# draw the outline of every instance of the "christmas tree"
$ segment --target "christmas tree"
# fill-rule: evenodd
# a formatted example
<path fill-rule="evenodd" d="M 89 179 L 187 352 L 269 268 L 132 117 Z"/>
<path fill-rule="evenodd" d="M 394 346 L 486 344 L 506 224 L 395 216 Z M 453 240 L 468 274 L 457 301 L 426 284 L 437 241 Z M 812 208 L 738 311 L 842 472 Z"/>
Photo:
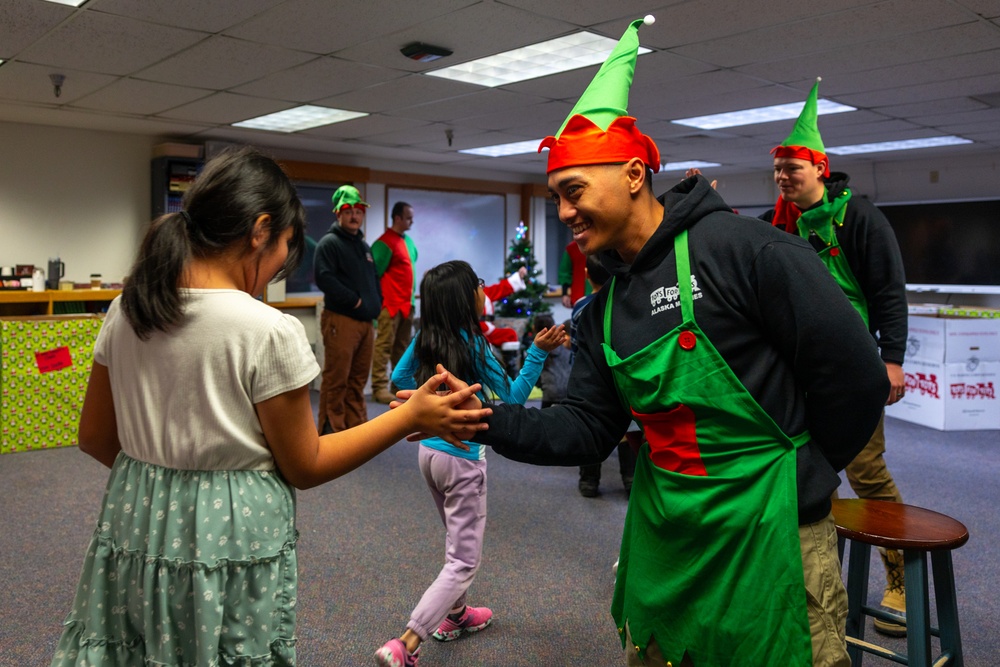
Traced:
<path fill-rule="evenodd" d="M 537 265 L 531 242 L 527 237 L 527 227 L 519 221 L 514 238 L 511 243 L 505 265 L 505 275 L 513 274 L 523 267 L 527 267 L 526 285 L 525 289 L 515 292 L 496 304 L 496 315 L 508 317 L 524 317 L 531 318 L 534 314 L 549 311 L 552 307 L 542 299 L 547 290 L 547 285 L 537 278 L 544 272 Z"/>

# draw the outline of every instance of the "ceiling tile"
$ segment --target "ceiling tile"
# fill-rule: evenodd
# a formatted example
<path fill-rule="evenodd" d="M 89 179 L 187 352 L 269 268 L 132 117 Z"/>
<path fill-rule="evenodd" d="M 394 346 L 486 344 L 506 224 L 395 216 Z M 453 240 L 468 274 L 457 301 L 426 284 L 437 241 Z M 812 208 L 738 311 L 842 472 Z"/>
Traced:
<path fill-rule="evenodd" d="M 501 4 L 490 2 L 480 2 L 436 19 L 420 22 L 407 29 L 371 39 L 352 47 L 337 51 L 339 57 L 390 67 L 408 68 L 414 71 L 424 71 L 461 63 L 549 39 L 576 31 L 574 26 Z M 402 56 L 398 50 L 406 44 L 416 41 L 432 44 L 452 50 L 454 55 L 428 63 L 417 63 Z M 469 26 L 497 26 L 504 25 L 504 30 L 475 29 L 469 30 Z"/>
<path fill-rule="evenodd" d="M 1000 18 L 1000 4 L 994 0 L 957 0 L 958 4 L 962 5 L 979 16 L 989 19 Z"/>
<path fill-rule="evenodd" d="M 805 19 L 812 19 L 820 23 L 830 20 L 842 12 L 853 12 L 866 5 L 874 4 L 873 0 L 840 0 L 836 3 L 822 4 L 802 2 L 798 0 L 742 0 L 736 3 L 729 0 L 699 0 L 695 2 L 683 2 L 662 10 L 653 11 L 657 23 L 641 28 L 640 39 L 643 45 L 658 48 L 672 48 L 778 28 Z M 786 33 L 781 40 L 791 43 L 799 40 L 788 39 Z"/>
<path fill-rule="evenodd" d="M 886 106 L 874 109 L 880 113 L 897 118 L 908 118 L 916 120 L 922 117 L 971 111 L 989 108 L 987 104 L 968 97 L 959 97 L 937 100 L 923 101 L 911 104 Z"/>
<path fill-rule="evenodd" d="M 894 36 L 861 44 L 839 47 L 822 53 L 822 57 L 818 59 L 815 53 L 764 63 L 755 63 L 737 69 L 741 72 L 750 75 L 765 77 L 778 82 L 788 82 L 833 73 L 843 74 L 884 68 L 895 65 L 921 62 L 954 55 L 976 52 L 996 48 L 999 37 L 996 29 L 981 21 L 926 31 Z"/>
<path fill-rule="evenodd" d="M 210 33 L 217 33 L 243 22 L 268 9 L 282 3 L 282 0 L 212 0 L 208 3 L 204 0 L 99 0 L 99 2 L 90 1 L 85 7 L 92 8 L 104 13 L 113 14 L 161 24 L 198 30 Z"/>
<path fill-rule="evenodd" d="M 302 134 L 328 138 L 347 139 L 359 139 L 382 135 L 389 133 L 406 131 L 429 124 L 427 121 L 376 114 L 306 130 Z"/>
<path fill-rule="evenodd" d="M 81 108 L 142 115 L 154 115 L 208 96 L 214 93 L 210 90 L 190 88 L 126 78 L 122 78 L 96 92 L 76 100 L 72 106 Z"/>
<path fill-rule="evenodd" d="M 650 2 L 646 0 L 618 0 L 612 3 L 605 0 L 548 0 L 541 2 L 534 0 L 501 0 L 504 4 L 543 16 L 573 23 L 581 27 L 596 26 L 613 22 L 626 23 L 643 17 L 647 14 L 652 14 L 658 19 L 670 12 L 669 6 L 681 4 L 685 0 Z"/>
<path fill-rule="evenodd" d="M 415 74 L 411 74 L 388 82 L 359 88 L 351 92 L 319 100 L 317 104 L 356 111 L 375 112 L 387 112 L 415 106 L 440 100 L 452 99 L 482 91 L 482 87 Z"/>
<path fill-rule="evenodd" d="M 4 0 L 0 23 L 0 59 L 10 59 L 15 57 L 25 48 L 54 28 L 74 12 L 74 8 L 35 0 Z"/>
<path fill-rule="evenodd" d="M 287 100 L 305 103 L 395 79 L 405 76 L 405 72 L 322 56 L 305 63 L 276 72 L 244 85 L 233 88 L 232 92 Z"/>
<path fill-rule="evenodd" d="M 229 35 L 263 43 L 278 45 L 294 45 L 300 49 L 319 54 L 330 54 L 364 42 L 375 40 L 421 22 L 430 20 L 474 3 L 479 0 L 422 0 L 418 2 L 399 2 L 395 0 L 366 0 L 362 2 L 332 2 L 328 0 L 289 0 L 226 32 Z"/>
<path fill-rule="evenodd" d="M 924 116 L 916 116 L 912 118 L 914 123 L 924 126 L 936 128 L 948 133 L 955 131 L 960 127 L 967 128 L 992 125 L 1000 127 L 1000 108 L 985 108 L 977 110 L 958 113 L 953 112 L 945 114 Z"/>
<path fill-rule="evenodd" d="M 821 53 L 844 45 L 861 44 L 888 39 L 897 35 L 971 22 L 968 13 L 957 7 L 934 0 L 890 0 L 849 9 L 838 8 L 836 12 L 819 15 L 812 14 L 803 19 L 753 30 L 744 30 L 733 36 L 688 44 L 672 49 L 676 53 L 725 67 L 738 67 L 756 63 L 779 61 L 806 53 Z M 803 39 L 790 39 L 788 35 L 802 35 Z M 766 12 L 774 16 L 774 10 L 769 7 Z"/>
<path fill-rule="evenodd" d="M 526 95 L 520 94 L 498 89 L 480 89 L 480 92 L 471 93 L 455 99 L 439 101 L 416 106 L 410 106 L 398 111 L 388 109 L 385 113 L 389 115 L 401 115 L 431 121 L 447 121 L 454 117 L 455 104 L 461 104 L 463 117 L 473 118 L 480 115 L 490 114 L 499 111 L 537 104 L 545 100 Z"/>
<path fill-rule="evenodd" d="M 171 109 L 159 115 L 165 118 L 185 120 L 208 124 L 229 124 L 291 108 L 288 103 L 279 101 L 220 92 L 184 105 Z"/>
<path fill-rule="evenodd" d="M 253 43 L 223 36 L 214 36 L 162 62 L 138 72 L 137 78 L 202 88 L 227 89 L 313 59 L 312 55 L 297 51 Z"/>
<path fill-rule="evenodd" d="M 14 100 L 58 106 L 71 103 L 115 81 L 113 76 L 24 63 L 14 61 L 0 66 L 0 100 Z M 59 98 L 55 96 L 53 84 L 48 76 L 53 73 L 62 73 L 65 77 Z"/>
<path fill-rule="evenodd" d="M 27 48 L 18 56 L 19 60 L 45 65 L 71 68 L 105 74 L 126 75 L 157 62 L 194 44 L 205 37 L 205 33 L 158 25 L 125 17 L 103 14 L 93 11 L 83 11 L 76 14 Z"/>

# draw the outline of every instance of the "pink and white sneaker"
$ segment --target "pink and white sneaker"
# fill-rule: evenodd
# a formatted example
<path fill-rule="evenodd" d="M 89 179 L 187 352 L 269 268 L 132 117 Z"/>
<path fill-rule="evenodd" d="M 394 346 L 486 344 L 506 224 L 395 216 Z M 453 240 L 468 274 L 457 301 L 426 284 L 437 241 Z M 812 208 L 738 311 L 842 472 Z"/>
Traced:
<path fill-rule="evenodd" d="M 405 645 L 399 638 L 393 638 L 376 651 L 375 656 L 376 664 L 382 667 L 418 667 L 418 661 L 419 647 L 411 655 L 407 650 Z"/>
<path fill-rule="evenodd" d="M 459 638 L 462 634 L 478 632 L 491 624 L 493 612 L 487 607 L 477 608 L 467 606 L 461 618 L 457 622 L 447 616 L 431 637 L 439 641 L 451 641 Z"/>

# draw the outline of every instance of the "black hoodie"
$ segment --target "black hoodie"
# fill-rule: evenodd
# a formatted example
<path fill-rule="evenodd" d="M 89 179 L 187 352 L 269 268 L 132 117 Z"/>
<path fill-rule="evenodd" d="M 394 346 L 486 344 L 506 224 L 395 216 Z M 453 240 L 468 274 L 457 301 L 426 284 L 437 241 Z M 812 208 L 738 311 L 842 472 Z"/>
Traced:
<path fill-rule="evenodd" d="M 692 272 L 702 295 L 694 301 L 695 319 L 750 394 L 784 432 L 792 437 L 808 429 L 812 439 L 798 451 L 797 471 L 800 524 L 821 520 L 830 510 L 830 496 L 840 482 L 838 474 L 866 444 L 881 415 L 890 385 L 874 342 L 860 318 L 809 244 L 756 218 L 736 215 L 702 176 L 684 180 L 660 198 L 666 211 L 659 227 L 628 266 L 614 251 L 602 252 L 599 257 L 615 278 L 611 346 L 625 359 L 681 324 L 680 308 L 665 309 L 654 306 L 655 292 L 678 285 L 673 244 L 676 234 L 687 228 Z M 609 290 L 603 288 L 583 313 L 578 331 L 579 344 L 565 402 L 544 411 L 509 405 L 495 406 L 488 430 L 473 438 L 508 458 L 541 465 L 577 465 L 602 461 L 614 450 L 632 417 L 619 400 L 602 348 L 604 311 Z"/>
<path fill-rule="evenodd" d="M 843 225 L 835 228 L 837 239 L 867 302 L 870 332 L 877 340 L 882 358 L 886 362 L 903 365 L 908 329 L 908 309 L 905 290 L 905 275 L 901 253 L 892 228 L 883 213 L 867 199 L 853 193 L 846 210 Z M 833 172 L 825 182 L 830 199 L 837 198 L 848 186 L 849 176 L 841 172 Z M 814 235 L 810 240 L 818 252 L 823 249 L 823 241 Z M 761 215 L 761 219 L 772 223 L 774 214 L 773 208 Z M 825 200 L 821 200 L 812 207 L 821 205 Z"/>
<path fill-rule="evenodd" d="M 361 321 L 370 321 L 378 318 L 381 308 L 381 290 L 371 251 L 361 231 L 351 234 L 334 223 L 328 233 L 318 242 L 314 256 L 314 272 L 316 284 L 324 294 L 324 309 Z"/>

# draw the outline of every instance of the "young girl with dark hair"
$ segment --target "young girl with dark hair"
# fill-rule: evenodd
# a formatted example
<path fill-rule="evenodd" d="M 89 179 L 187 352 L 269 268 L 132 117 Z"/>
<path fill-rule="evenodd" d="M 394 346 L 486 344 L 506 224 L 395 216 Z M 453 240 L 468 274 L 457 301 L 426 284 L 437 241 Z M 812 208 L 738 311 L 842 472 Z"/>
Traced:
<path fill-rule="evenodd" d="M 403 634 L 376 650 L 377 664 L 392 667 L 417 666 L 419 646 L 429 635 L 440 641 L 450 641 L 485 628 L 492 620 L 492 611 L 484 607 L 476 608 L 465 605 L 466 594 L 480 563 L 486 516 L 486 470 L 485 447 L 467 442 L 460 447 L 437 438 L 428 438 L 419 445 L 419 467 L 429 487 L 446 530 L 446 564 L 418 603 Z M 478 323 L 484 300 L 483 283 L 465 261 L 449 261 L 427 271 L 420 286 L 421 309 L 420 328 L 392 374 L 392 382 L 402 390 L 411 389 L 433 377 L 437 364 L 441 364 L 458 378 L 469 376 L 505 402 L 524 403 L 538 378 L 548 353 L 562 344 L 566 336 L 562 325 L 539 332 L 527 353 L 523 367 L 514 382 L 509 379 L 501 363 L 493 355 Z"/>
<path fill-rule="evenodd" d="M 292 665 L 295 661 L 297 577 L 296 565 L 295 488 L 309 488 L 351 471 L 413 431 L 433 432 L 459 444 L 451 434 L 480 412 L 456 409 L 472 391 L 440 396 L 434 391 L 451 376 L 433 374 L 419 392 L 419 404 L 395 410 L 358 428 L 319 438 L 313 420 L 308 386 L 319 370 L 300 321 L 256 300 L 270 280 L 293 269 L 304 247 L 304 212 L 291 183 L 276 163 L 250 148 L 226 153 L 208 163 L 184 197 L 183 210 L 157 218 L 148 230 L 121 296 L 112 302 L 95 345 L 94 360 L 79 427 L 79 448 L 111 469 L 101 512 L 85 560 L 73 606 L 51 665 Z"/>

